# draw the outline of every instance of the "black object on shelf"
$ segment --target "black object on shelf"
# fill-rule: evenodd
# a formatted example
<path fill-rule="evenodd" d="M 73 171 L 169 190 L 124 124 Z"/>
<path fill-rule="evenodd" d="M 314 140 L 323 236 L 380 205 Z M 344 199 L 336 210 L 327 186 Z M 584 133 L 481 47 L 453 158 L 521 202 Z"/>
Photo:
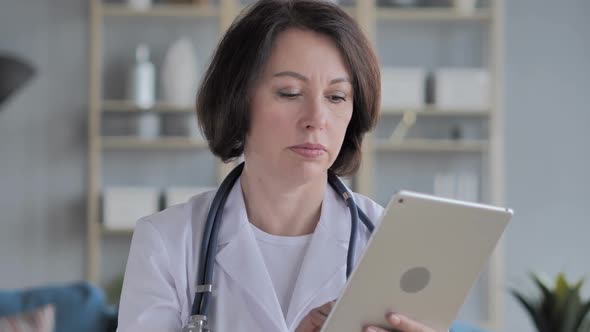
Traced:
<path fill-rule="evenodd" d="M 35 75 L 35 69 L 28 63 L 14 56 L 0 55 L 0 107 L 13 94 L 24 86 L 26 82 L 30 80 Z"/>

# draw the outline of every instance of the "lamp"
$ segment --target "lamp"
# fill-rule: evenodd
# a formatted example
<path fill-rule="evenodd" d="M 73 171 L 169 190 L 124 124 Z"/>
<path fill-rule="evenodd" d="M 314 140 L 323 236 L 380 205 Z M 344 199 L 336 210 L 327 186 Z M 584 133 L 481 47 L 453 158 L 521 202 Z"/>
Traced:
<path fill-rule="evenodd" d="M 34 76 L 35 70 L 30 64 L 16 57 L 5 55 L 0 55 L 0 107 L 12 95 L 17 91 L 24 86 L 27 81 Z"/>

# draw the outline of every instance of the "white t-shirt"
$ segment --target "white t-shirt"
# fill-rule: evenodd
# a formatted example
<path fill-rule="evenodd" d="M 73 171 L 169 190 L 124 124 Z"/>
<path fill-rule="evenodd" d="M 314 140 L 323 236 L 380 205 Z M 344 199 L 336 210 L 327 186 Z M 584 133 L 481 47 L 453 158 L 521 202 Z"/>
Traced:
<path fill-rule="evenodd" d="M 273 235 L 263 231 L 251 224 L 270 277 L 283 313 L 284 317 L 286 317 L 289 305 L 304 257 L 312 236 L 312 234 L 294 237 Z"/>

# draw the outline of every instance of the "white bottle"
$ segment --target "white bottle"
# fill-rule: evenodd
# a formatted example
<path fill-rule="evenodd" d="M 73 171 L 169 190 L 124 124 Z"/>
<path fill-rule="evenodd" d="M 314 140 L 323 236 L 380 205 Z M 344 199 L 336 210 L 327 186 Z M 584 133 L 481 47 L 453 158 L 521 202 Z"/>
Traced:
<path fill-rule="evenodd" d="M 153 64 L 150 60 L 150 55 L 149 48 L 144 43 L 137 46 L 135 53 L 135 62 L 130 72 L 128 80 L 128 97 L 135 105 L 141 108 L 148 108 L 152 107 L 155 101 L 155 69 Z"/>
<path fill-rule="evenodd" d="M 131 70 L 129 80 L 128 92 L 130 100 L 138 107 L 144 109 L 149 109 L 155 104 L 155 69 L 149 58 L 150 54 L 148 47 L 144 43 L 137 46 L 135 54 L 135 62 Z M 147 111 L 140 111 L 137 126 L 137 135 L 142 139 L 156 139 L 160 134 L 160 117 L 155 113 Z"/>

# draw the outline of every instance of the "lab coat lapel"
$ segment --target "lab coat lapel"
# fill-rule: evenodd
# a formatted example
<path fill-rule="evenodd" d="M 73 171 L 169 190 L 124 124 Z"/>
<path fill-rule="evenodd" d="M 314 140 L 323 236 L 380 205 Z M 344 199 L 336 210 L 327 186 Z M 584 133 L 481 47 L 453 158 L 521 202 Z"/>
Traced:
<path fill-rule="evenodd" d="M 272 331 L 288 331 L 276 294 L 254 234 L 248 221 L 239 179 L 229 195 L 224 210 L 223 220 L 220 230 L 218 243 L 222 247 L 216 255 L 216 262 L 230 277 L 237 285 L 251 297 L 251 302 L 258 304 L 265 311 L 270 322 L 274 326 Z"/>
<path fill-rule="evenodd" d="M 303 260 L 287 313 L 287 324 L 293 331 L 293 324 L 299 321 L 311 310 L 310 305 L 321 292 L 319 291 L 340 277 L 343 281 L 339 288 L 345 283 L 344 279 L 350 223 L 350 217 L 345 204 L 339 201 L 338 194 L 328 185 L 322 205 L 320 221 L 317 226 Z M 336 299 L 329 298 L 326 302 Z"/>

